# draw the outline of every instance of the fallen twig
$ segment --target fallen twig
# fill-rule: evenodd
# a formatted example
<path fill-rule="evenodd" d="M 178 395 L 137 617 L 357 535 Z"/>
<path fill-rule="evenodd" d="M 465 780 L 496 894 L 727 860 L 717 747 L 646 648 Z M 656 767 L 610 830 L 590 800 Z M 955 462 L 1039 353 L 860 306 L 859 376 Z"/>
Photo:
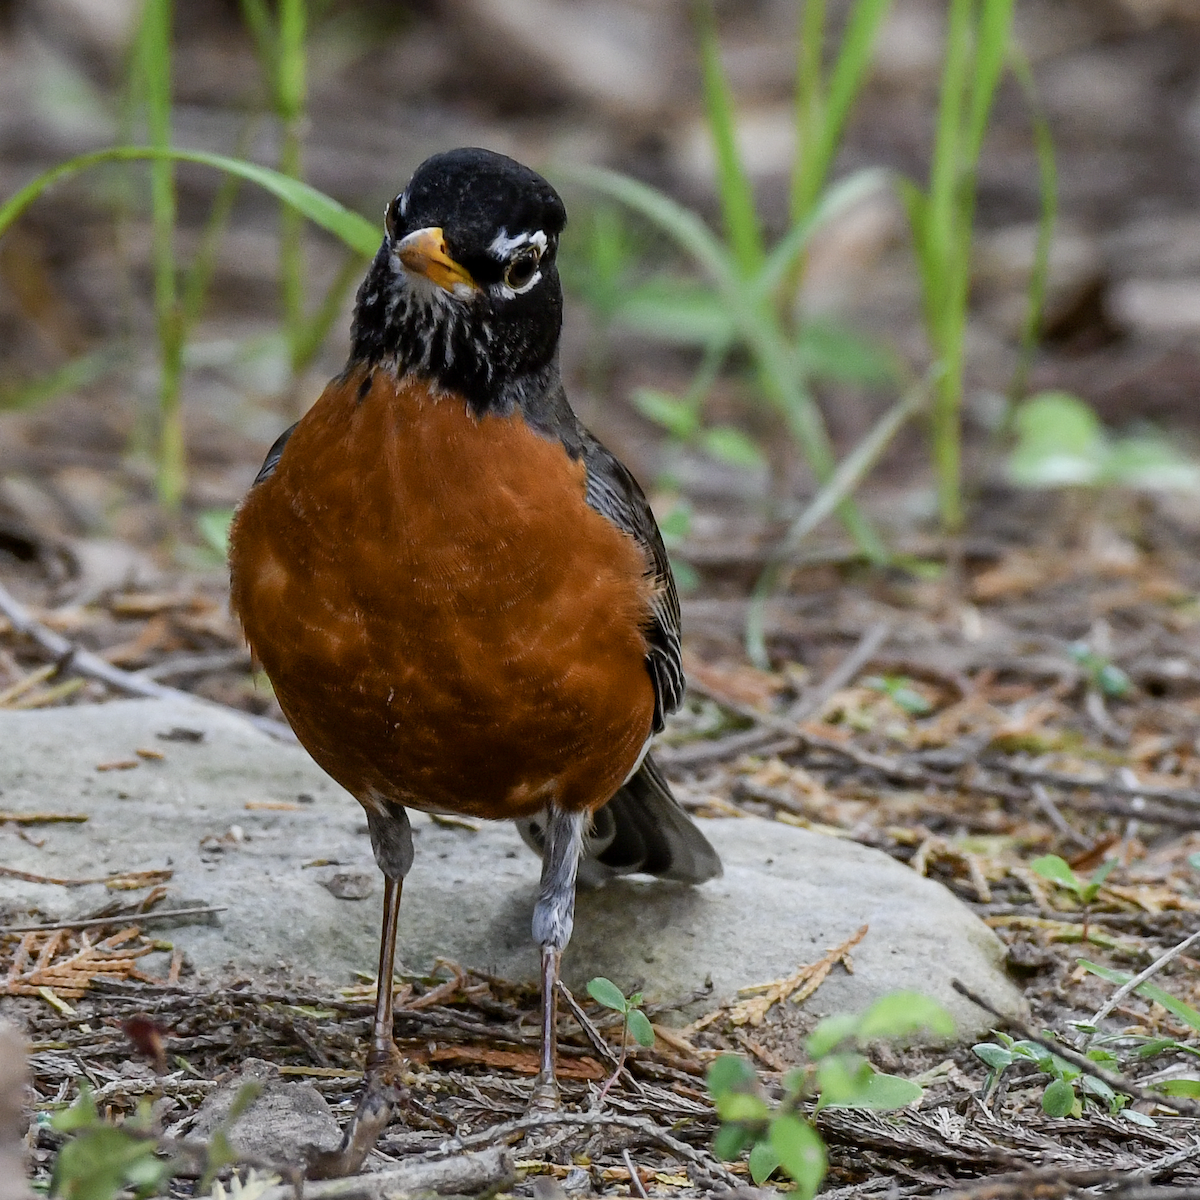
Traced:
<path fill-rule="evenodd" d="M 143 676 L 122 670 L 95 654 L 77 645 L 33 619 L 0 583 L 0 613 L 6 617 L 16 632 L 32 640 L 55 659 L 56 672 L 74 671 L 78 674 L 95 679 L 125 694 L 156 699 L 187 699 L 196 703 L 209 704 L 213 703 L 194 694 L 167 687 Z M 295 741 L 290 727 L 277 721 L 217 705 L 213 706 L 237 713 L 257 728 L 280 740 Z"/>
<path fill-rule="evenodd" d="M 217 905 L 213 906 L 200 906 L 171 910 L 137 913 L 126 912 L 120 915 L 80 920 L 69 920 L 42 924 L 10 925 L 0 926 L 0 934 L 10 934 L 47 931 L 83 929 L 128 922 L 132 920 L 139 924 L 171 918 L 213 914 L 226 911 L 227 906 Z"/>
<path fill-rule="evenodd" d="M 1169 963 L 1200 939 L 1200 931 L 1197 931 L 1162 955 L 1141 972 L 1122 985 L 1090 1019 L 1089 1024 L 1096 1025 L 1141 985 L 1150 979 Z"/>
<path fill-rule="evenodd" d="M 645 1118 L 619 1115 L 600 1111 L 584 1113 L 566 1112 L 530 1115 L 503 1123 L 481 1132 L 456 1139 L 464 1148 L 492 1143 L 534 1130 L 556 1126 L 608 1126 L 627 1129 L 640 1133 L 652 1143 L 660 1146 L 685 1162 L 733 1187 L 740 1187 L 740 1181 L 717 1160 L 706 1152 L 698 1150 L 673 1136 L 664 1129 Z"/>
<path fill-rule="evenodd" d="M 866 629 L 858 643 L 839 663 L 821 683 L 800 697 L 787 712 L 787 717 L 793 721 L 800 722 L 817 713 L 832 696 L 851 683 L 858 674 L 871 660 L 891 635 L 893 624 L 888 621 L 882 621 Z"/>

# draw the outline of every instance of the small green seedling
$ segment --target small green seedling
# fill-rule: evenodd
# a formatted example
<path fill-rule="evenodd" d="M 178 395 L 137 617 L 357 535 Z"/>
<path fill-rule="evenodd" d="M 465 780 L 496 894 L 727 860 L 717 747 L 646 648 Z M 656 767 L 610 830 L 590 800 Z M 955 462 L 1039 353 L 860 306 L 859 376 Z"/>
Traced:
<path fill-rule="evenodd" d="M 1042 1095 L 1042 1109 L 1050 1117 L 1082 1117 L 1084 1100 L 1089 1100 L 1112 1116 L 1120 1114 L 1139 1124 L 1148 1120 L 1143 1114 L 1126 1110 L 1129 1098 L 1116 1092 L 1102 1080 L 1083 1073 L 1081 1069 L 1059 1057 L 1040 1044 L 1029 1040 L 1016 1040 L 1007 1034 L 996 1032 L 997 1041 L 977 1044 L 971 1050 L 990 1070 L 984 1086 L 985 1095 L 990 1092 L 1007 1069 L 1015 1063 L 1023 1061 L 1033 1063 L 1039 1071 L 1051 1077 Z M 1088 1052 L 1088 1058 L 1102 1066 L 1117 1066 L 1117 1058 L 1109 1051 L 1096 1048 Z"/>
<path fill-rule="evenodd" d="M 1068 647 L 1068 652 L 1074 661 L 1086 672 L 1090 686 L 1106 698 L 1119 699 L 1129 694 L 1133 685 L 1128 675 L 1119 667 L 1103 656 L 1098 654 L 1085 642 L 1077 642 Z"/>
<path fill-rule="evenodd" d="M 1058 855 L 1051 854 L 1041 857 L 1030 864 L 1030 868 L 1036 873 L 1063 888 L 1072 892 L 1083 905 L 1090 905 L 1094 900 L 1101 886 L 1113 869 L 1119 864 L 1117 859 L 1110 859 L 1103 862 L 1086 882 L 1080 879 L 1067 862 Z"/>
<path fill-rule="evenodd" d="M 812 1200 L 826 1172 L 827 1160 L 823 1139 L 801 1111 L 801 1105 L 815 1100 L 815 1112 L 835 1107 L 893 1111 L 920 1100 L 923 1089 L 908 1079 L 878 1072 L 858 1051 L 871 1040 L 906 1037 L 925 1028 L 942 1037 L 952 1037 L 955 1025 L 947 1012 L 932 1000 L 913 992 L 899 992 L 883 997 L 862 1015 L 838 1014 L 821 1021 L 805 1042 L 809 1065 L 788 1071 L 783 1078 L 783 1098 L 772 1108 L 750 1063 L 738 1055 L 721 1055 L 709 1068 L 707 1084 L 722 1123 L 712 1147 L 718 1158 L 734 1159 L 749 1147 L 749 1170 L 754 1183 L 761 1184 L 780 1167 L 795 1181 L 798 1198 Z"/>
<path fill-rule="evenodd" d="M 77 1100 L 68 1108 L 54 1115 L 47 1124 L 58 1133 L 72 1135 L 59 1152 L 50 1183 L 50 1195 L 68 1200 L 110 1200 L 125 1187 L 138 1198 L 152 1196 L 171 1172 L 171 1163 L 156 1158 L 157 1143 L 151 1132 L 150 1101 L 142 1099 L 135 1115 L 119 1126 L 105 1120 L 99 1114 L 90 1088 L 83 1085 Z"/>
<path fill-rule="evenodd" d="M 587 983 L 587 991 L 594 1001 L 623 1016 L 619 1058 L 616 1068 L 601 1090 L 597 1103 L 601 1102 L 624 1068 L 630 1033 L 638 1044 L 645 1048 L 653 1047 L 655 1040 L 655 1034 L 649 1019 L 640 1007 L 643 1001 L 642 993 L 636 992 L 627 998 L 617 985 L 605 977 L 595 977 Z"/>
<path fill-rule="evenodd" d="M 864 680 L 864 685 L 885 695 L 904 712 L 912 716 L 923 716 L 929 714 L 933 707 L 928 700 L 913 688 L 911 680 L 903 675 L 887 675 L 883 676 L 872 676 Z"/>

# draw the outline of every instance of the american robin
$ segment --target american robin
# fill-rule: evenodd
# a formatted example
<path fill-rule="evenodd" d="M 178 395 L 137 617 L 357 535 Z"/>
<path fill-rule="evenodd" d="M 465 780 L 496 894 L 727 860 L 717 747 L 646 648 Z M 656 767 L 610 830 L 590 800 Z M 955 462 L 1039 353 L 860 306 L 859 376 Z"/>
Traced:
<path fill-rule="evenodd" d="M 414 857 L 407 808 L 515 821 L 544 858 L 532 930 L 542 956 L 542 1052 L 534 1105 L 556 1107 L 555 1025 L 558 964 L 571 935 L 577 872 L 596 877 L 633 870 L 695 884 L 721 874 L 719 857 L 676 802 L 647 748 L 683 696 L 679 603 L 663 542 L 645 497 L 628 470 L 580 424 L 566 398 L 557 362 L 563 300 L 555 255 L 567 215 L 560 197 L 542 177 L 510 158 L 481 149 L 460 149 L 429 158 L 387 208 L 384 240 L 358 292 L 349 362 L 303 418 L 276 441 L 232 525 L 230 557 L 233 607 L 296 735 L 317 763 L 364 805 L 375 858 L 385 877 L 378 992 L 366 1087 L 341 1152 L 319 1165 L 321 1174 L 356 1169 L 390 1116 L 393 1093 L 392 976 L 401 885 Z"/>

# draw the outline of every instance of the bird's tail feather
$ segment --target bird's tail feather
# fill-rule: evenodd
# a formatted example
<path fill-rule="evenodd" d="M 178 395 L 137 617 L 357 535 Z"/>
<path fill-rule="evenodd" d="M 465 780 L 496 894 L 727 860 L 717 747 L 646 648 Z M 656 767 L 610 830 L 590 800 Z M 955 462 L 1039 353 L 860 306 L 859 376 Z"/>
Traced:
<path fill-rule="evenodd" d="M 715 850 L 671 794 L 669 785 L 651 756 L 647 755 L 639 768 L 606 805 L 595 812 L 579 875 L 581 884 L 598 884 L 605 878 L 616 874 L 643 873 L 694 885 L 723 874 L 721 862 Z M 542 852 L 544 822 L 536 817 L 516 822 L 523 838 L 536 852 Z"/>

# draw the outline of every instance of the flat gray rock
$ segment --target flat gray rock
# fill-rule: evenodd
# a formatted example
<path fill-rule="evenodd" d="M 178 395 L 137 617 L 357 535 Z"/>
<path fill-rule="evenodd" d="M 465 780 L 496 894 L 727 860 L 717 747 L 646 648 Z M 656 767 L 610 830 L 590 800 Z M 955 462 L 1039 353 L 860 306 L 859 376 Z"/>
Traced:
<path fill-rule="evenodd" d="M 0 830 L 0 862 L 28 872 L 68 879 L 170 867 L 171 906 L 224 905 L 224 913 L 162 932 L 185 950 L 196 970 L 288 968 L 344 984 L 354 971 L 375 972 L 380 883 L 360 807 L 295 746 L 276 742 L 234 713 L 198 702 L 124 701 L 95 706 L 0 714 L 0 809 L 87 813 L 86 823 L 38 826 L 41 849 Z M 715 998 L 729 998 L 740 987 L 790 974 L 868 924 L 869 932 L 854 952 L 854 975 L 836 968 L 805 1007 L 816 1014 L 860 1010 L 880 995 L 904 987 L 935 997 L 953 1011 L 964 1038 L 987 1030 L 990 1020 L 951 989 L 957 977 L 1007 1012 L 1020 1009 L 1020 993 L 1004 973 L 1001 941 L 945 888 L 868 847 L 756 818 L 701 821 L 725 863 L 725 876 L 697 888 L 630 877 L 579 895 L 574 936 L 564 962 L 566 979 L 575 988 L 600 973 L 655 1000 L 682 997 L 712 982 Z M 516 980 L 537 978 L 537 953 L 528 933 L 540 867 L 510 824 L 450 828 L 413 813 L 416 861 L 404 890 L 398 955 L 408 969 L 425 970 L 440 956 Z M 0 908 L 61 918 L 92 910 L 114 896 L 100 884 L 70 888 L 0 877 Z M 100 771 L 96 767 L 133 762 L 138 766 Z"/>

